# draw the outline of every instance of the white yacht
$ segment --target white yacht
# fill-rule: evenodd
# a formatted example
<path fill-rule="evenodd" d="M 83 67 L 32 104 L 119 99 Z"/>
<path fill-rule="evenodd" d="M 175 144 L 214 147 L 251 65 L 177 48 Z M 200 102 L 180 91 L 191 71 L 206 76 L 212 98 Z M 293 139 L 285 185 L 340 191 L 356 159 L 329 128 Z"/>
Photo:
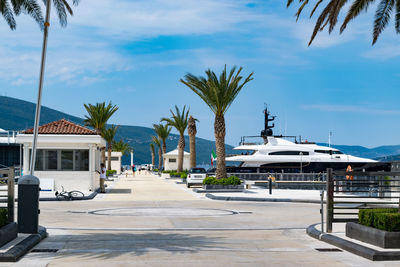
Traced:
<path fill-rule="evenodd" d="M 272 133 L 273 123 L 271 127 L 267 124 L 276 118 L 275 117 L 269 118 L 269 112 L 265 108 L 265 128 L 258 137 L 262 137 L 265 141 L 261 144 L 249 143 L 245 142 L 244 136 L 239 146 L 234 148 L 239 154 L 226 157 L 227 165 L 234 162 L 239 163 L 239 167 L 230 167 L 241 172 L 324 172 L 328 168 L 332 168 L 335 170 L 345 170 L 350 165 L 352 169 L 359 169 L 378 170 L 386 168 L 386 164 L 370 159 L 352 156 L 344 153 L 334 148 L 319 145 L 309 142 L 297 142 L 296 137 L 290 136 L 296 140 L 293 142 L 286 139 L 290 137 L 280 136 L 274 136 Z"/>

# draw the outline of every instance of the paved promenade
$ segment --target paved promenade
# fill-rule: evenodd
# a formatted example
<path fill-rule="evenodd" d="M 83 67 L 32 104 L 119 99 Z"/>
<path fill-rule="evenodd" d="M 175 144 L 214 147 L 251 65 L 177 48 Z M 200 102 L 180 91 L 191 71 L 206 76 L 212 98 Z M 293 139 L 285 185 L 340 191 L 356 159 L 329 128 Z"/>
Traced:
<path fill-rule="evenodd" d="M 134 177 L 123 177 L 114 183 L 110 182 L 106 194 L 98 194 L 94 200 L 58 202 L 60 201 L 41 202 L 40 224 L 48 228 L 49 236 L 36 247 L 43 249 L 58 249 L 57 253 L 43 252 L 35 253 L 31 252 L 15 264 L 0 263 L 0 266 L 97 266 L 277 266 L 400 266 L 400 262 L 375 263 L 346 252 L 318 252 L 315 248 L 331 248 L 328 244 L 318 241 L 306 235 L 305 228 L 319 221 L 319 204 L 297 203 L 250 202 L 232 202 L 211 200 L 195 193 L 172 181 L 149 175 L 138 175 Z"/>

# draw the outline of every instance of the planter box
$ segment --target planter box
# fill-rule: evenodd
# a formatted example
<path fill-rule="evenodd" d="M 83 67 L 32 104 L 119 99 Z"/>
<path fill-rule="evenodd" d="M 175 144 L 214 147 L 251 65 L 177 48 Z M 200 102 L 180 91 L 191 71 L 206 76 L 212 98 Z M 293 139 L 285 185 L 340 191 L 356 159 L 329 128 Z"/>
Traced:
<path fill-rule="evenodd" d="M 12 223 L 10 223 L 0 228 L 0 247 L 12 240 L 16 238 L 17 238 L 18 230 L 17 224 L 14 222 Z"/>
<path fill-rule="evenodd" d="M 161 173 L 161 177 L 164 178 L 170 178 L 170 174 L 168 173 Z"/>
<path fill-rule="evenodd" d="M 220 189 L 224 190 L 229 189 L 240 190 L 244 190 L 244 186 L 243 184 L 239 185 L 213 185 L 203 184 L 203 189 L 208 190 L 216 190 Z"/>
<path fill-rule="evenodd" d="M 400 232 L 390 232 L 370 227 L 362 225 L 357 223 L 350 222 L 346 224 L 346 236 L 364 242 L 383 248 L 400 248 Z"/>

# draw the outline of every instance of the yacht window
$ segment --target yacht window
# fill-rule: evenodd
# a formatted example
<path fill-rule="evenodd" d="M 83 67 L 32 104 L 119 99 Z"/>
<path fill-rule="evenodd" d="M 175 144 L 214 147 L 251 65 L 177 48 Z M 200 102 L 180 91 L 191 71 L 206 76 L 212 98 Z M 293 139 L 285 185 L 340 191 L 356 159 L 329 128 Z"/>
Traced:
<path fill-rule="evenodd" d="M 276 151 L 278 152 L 272 152 L 268 154 L 270 155 L 309 155 L 309 152 L 301 151 Z"/>
<path fill-rule="evenodd" d="M 332 154 L 344 154 L 340 151 L 336 150 L 316 150 L 313 152 L 319 153 L 330 154 L 332 151 Z"/>

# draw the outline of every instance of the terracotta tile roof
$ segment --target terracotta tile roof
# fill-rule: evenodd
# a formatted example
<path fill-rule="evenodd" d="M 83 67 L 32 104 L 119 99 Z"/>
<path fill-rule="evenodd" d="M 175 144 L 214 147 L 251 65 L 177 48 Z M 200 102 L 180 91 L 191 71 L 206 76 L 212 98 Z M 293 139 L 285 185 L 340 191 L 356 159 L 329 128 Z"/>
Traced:
<path fill-rule="evenodd" d="M 94 131 L 82 126 L 64 119 L 60 119 L 62 120 L 55 121 L 41 126 L 39 126 L 39 134 L 60 134 L 81 135 L 94 135 L 98 134 Z M 23 133 L 28 134 L 33 134 L 33 128 L 24 131 Z"/>

